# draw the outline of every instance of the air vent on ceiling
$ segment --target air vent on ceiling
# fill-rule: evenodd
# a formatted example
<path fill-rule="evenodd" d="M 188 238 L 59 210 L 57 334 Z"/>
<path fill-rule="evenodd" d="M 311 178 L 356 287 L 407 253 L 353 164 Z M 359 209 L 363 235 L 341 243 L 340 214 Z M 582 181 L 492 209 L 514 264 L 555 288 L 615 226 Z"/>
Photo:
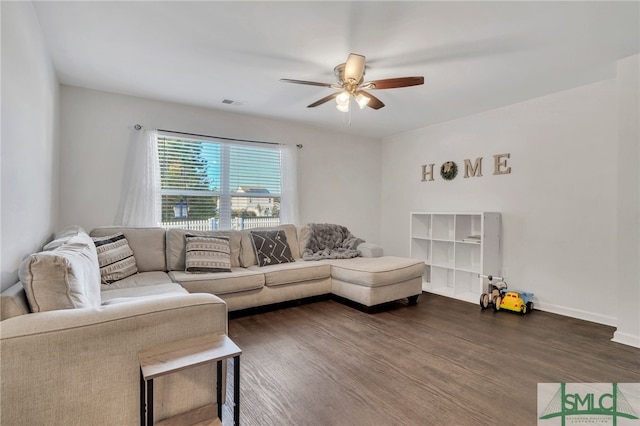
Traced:
<path fill-rule="evenodd" d="M 229 105 L 233 105 L 237 106 L 242 105 L 245 103 L 241 101 L 237 101 L 229 99 L 223 99 L 221 102 L 221 103 Z"/>

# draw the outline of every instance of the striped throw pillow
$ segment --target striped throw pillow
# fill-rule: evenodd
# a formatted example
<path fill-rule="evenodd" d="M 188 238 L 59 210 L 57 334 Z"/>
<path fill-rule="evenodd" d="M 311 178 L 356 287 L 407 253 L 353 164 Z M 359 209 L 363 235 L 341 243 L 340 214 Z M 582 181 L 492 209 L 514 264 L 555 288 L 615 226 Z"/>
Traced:
<path fill-rule="evenodd" d="M 225 236 L 208 236 L 185 234 L 186 244 L 186 252 L 185 256 L 186 272 L 231 272 L 231 263 L 230 254 L 229 237 Z"/>
<path fill-rule="evenodd" d="M 138 272 L 136 260 L 128 242 L 123 233 L 116 233 L 118 234 L 104 237 L 93 237 L 97 252 L 102 284 L 110 284 L 135 274 Z"/>

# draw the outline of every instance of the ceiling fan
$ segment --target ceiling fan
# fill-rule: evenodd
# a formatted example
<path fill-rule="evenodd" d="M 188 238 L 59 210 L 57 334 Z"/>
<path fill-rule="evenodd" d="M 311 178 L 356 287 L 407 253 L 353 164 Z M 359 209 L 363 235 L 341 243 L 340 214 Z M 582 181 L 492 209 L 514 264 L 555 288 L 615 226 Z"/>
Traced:
<path fill-rule="evenodd" d="M 340 90 L 309 105 L 308 108 L 316 107 L 336 98 L 337 109 L 344 112 L 348 112 L 351 98 L 352 96 L 361 109 L 367 106 L 373 109 L 377 110 L 385 106 L 384 103 L 374 96 L 364 90 L 399 88 L 424 84 L 424 76 L 393 78 L 364 82 L 364 78 L 366 65 L 366 58 L 362 55 L 351 53 L 346 62 L 338 65 L 333 69 L 337 80 L 337 84 L 324 83 L 309 81 L 289 79 L 281 79 L 280 81 L 298 84 L 317 86 L 339 89 Z"/>

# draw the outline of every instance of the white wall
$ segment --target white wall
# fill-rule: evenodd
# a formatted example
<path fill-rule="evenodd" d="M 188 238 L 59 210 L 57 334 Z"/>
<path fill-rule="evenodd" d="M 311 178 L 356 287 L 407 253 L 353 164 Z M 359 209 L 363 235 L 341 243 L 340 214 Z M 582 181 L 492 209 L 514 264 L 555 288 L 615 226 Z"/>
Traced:
<path fill-rule="evenodd" d="M 617 235 L 616 220 L 617 149 L 616 80 L 611 79 L 414 131 L 384 140 L 382 151 L 382 189 L 381 240 L 387 252 L 399 255 L 409 255 L 409 212 L 414 211 L 497 211 L 502 213 L 505 273 L 511 287 L 535 293 L 536 306 L 542 309 L 612 325 L 616 322 Z M 463 160 L 483 157 L 483 177 L 463 179 Z M 493 176 L 493 154 L 511 153 L 508 163 L 512 170 L 510 175 Z M 439 166 L 450 159 L 459 164 L 459 177 L 450 182 L 440 179 Z M 436 163 L 436 182 L 421 182 L 421 164 Z"/>
<path fill-rule="evenodd" d="M 617 300 L 618 326 L 614 336 L 614 341 L 640 347 L 640 181 L 640 172 L 638 166 L 640 162 L 640 86 L 639 55 L 635 55 L 618 62 L 618 92 L 619 130 L 617 171 L 618 197 L 618 278 L 619 288 Z"/>
<path fill-rule="evenodd" d="M 286 144 L 304 144 L 298 152 L 298 186 L 300 203 L 299 214 L 301 223 L 316 222 L 338 223 L 348 227 L 353 234 L 372 242 L 379 242 L 379 217 L 380 145 L 379 140 L 355 137 L 275 120 L 244 116 L 227 112 L 108 93 L 63 85 L 61 91 L 61 201 L 60 217 L 61 225 L 78 224 L 89 230 L 95 227 L 114 223 L 120 197 L 125 160 L 134 125 L 138 122 L 148 128 L 156 128 L 235 138 L 278 142 Z"/>
<path fill-rule="evenodd" d="M 1 18 L 2 91 L 1 194 L 1 286 L 3 290 L 18 281 L 17 270 L 22 260 L 28 253 L 39 250 L 41 246 L 51 235 L 57 226 L 58 196 L 59 106 L 59 89 L 32 4 L 28 2 L 0 2 Z"/>

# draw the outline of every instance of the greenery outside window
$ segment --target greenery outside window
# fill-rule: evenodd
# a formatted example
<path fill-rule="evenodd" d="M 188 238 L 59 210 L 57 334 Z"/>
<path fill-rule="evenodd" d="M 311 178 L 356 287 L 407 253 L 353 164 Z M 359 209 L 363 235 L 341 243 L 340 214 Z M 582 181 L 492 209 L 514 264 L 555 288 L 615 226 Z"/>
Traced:
<path fill-rule="evenodd" d="M 162 226 L 196 230 L 216 230 L 245 229 L 263 226 L 274 226 L 280 224 L 281 168 L 281 152 L 277 145 L 234 142 L 212 139 L 203 140 L 160 134 L 157 139 L 161 184 L 161 214 Z"/>

